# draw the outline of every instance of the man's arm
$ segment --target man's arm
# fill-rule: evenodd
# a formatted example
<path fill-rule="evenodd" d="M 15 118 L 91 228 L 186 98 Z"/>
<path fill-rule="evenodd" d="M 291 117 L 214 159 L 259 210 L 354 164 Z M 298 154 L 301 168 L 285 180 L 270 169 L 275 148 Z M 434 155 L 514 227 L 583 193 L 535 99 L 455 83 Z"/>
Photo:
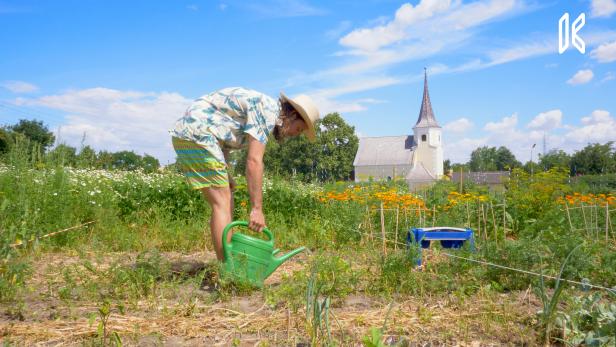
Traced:
<path fill-rule="evenodd" d="M 246 177 L 251 206 L 249 226 L 252 230 L 260 232 L 265 226 L 265 219 L 262 208 L 262 193 L 263 167 L 263 158 L 265 150 L 265 145 L 248 134 L 248 150 L 246 166 Z"/>

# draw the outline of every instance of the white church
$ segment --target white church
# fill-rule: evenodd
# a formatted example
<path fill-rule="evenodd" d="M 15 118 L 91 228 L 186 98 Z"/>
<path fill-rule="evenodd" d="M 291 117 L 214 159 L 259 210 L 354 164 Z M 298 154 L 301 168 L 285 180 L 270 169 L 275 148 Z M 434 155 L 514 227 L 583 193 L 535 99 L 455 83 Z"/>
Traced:
<path fill-rule="evenodd" d="M 438 125 L 430 102 L 426 72 L 424 78 L 424 86 L 423 97 L 418 119 L 413 129 L 413 135 L 374 137 L 364 137 L 359 139 L 359 145 L 354 161 L 355 181 L 382 180 L 398 179 L 403 178 L 408 182 L 410 188 L 414 189 L 431 184 L 443 176 L 442 128 Z"/>

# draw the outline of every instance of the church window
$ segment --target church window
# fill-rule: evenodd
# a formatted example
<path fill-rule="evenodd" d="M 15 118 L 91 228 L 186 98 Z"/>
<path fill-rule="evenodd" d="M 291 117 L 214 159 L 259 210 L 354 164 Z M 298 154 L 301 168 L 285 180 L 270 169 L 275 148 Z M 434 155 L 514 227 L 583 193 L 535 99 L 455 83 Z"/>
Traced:
<path fill-rule="evenodd" d="M 426 140 L 426 136 L 424 133 L 421 137 L 423 142 L 427 141 Z"/>

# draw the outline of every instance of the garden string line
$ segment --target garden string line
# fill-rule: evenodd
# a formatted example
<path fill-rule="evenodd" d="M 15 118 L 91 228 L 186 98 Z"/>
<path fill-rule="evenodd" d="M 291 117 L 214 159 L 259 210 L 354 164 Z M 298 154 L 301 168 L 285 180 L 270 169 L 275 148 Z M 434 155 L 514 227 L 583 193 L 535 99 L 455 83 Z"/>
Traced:
<path fill-rule="evenodd" d="M 37 239 L 41 239 L 50 237 L 58 234 L 64 232 L 82 227 L 83 227 L 96 222 L 97 221 L 93 220 L 76 226 L 71 227 L 57 231 L 46 234 L 40 237 L 37 237 Z M 21 240 L 17 240 L 16 242 L 10 245 L 10 246 L 14 248 L 18 246 L 24 245 L 24 242 Z"/>
<path fill-rule="evenodd" d="M 468 258 L 457 255 L 455 255 L 445 252 L 440 252 L 449 257 L 461 259 L 472 262 L 503 269 L 535 276 L 547 278 L 555 280 L 559 280 L 559 278 L 552 276 L 539 273 L 527 270 L 515 268 L 498 264 L 492 263 L 487 261 Z M 592 284 L 588 282 L 583 282 L 561 278 L 560 277 L 560 281 L 566 282 L 583 286 L 584 287 L 589 287 L 608 291 L 609 292 L 616 293 L 616 289 L 598 285 Z M 395 243 L 406 247 L 408 245 L 406 243 L 398 242 L 398 241 L 383 239 L 387 242 Z M 382 236 L 376 235 L 371 235 L 377 238 L 383 240 Z M 355 231 L 358 233 L 363 235 L 366 234 L 359 231 Z"/>

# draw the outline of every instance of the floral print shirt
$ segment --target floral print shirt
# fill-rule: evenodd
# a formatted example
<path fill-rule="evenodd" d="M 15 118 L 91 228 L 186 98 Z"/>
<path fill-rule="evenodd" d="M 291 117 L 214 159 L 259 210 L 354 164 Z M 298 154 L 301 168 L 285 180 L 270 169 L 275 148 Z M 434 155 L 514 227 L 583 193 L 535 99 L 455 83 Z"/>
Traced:
<path fill-rule="evenodd" d="M 195 142 L 203 146 L 219 160 L 225 162 L 222 150 L 240 149 L 246 146 L 248 141 L 246 133 L 265 145 L 280 113 L 280 106 L 278 101 L 266 95 L 256 91 L 239 87 L 232 87 L 219 90 L 201 97 L 194 101 L 186 111 L 183 117 L 178 120 L 173 128 L 169 131 L 172 136 Z"/>

